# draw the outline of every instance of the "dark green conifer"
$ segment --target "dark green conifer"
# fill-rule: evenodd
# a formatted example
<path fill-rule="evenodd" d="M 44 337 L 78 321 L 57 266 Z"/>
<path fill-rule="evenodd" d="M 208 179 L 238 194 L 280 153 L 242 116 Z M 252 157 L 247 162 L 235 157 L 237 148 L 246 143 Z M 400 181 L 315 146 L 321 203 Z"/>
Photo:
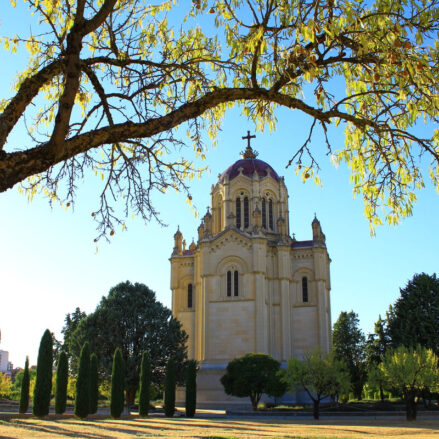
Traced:
<path fill-rule="evenodd" d="M 29 366 L 29 359 L 30 358 L 26 357 L 25 366 L 24 370 L 22 383 L 21 388 L 20 400 L 19 409 L 19 413 L 26 413 L 28 409 L 29 403 L 29 389 L 30 385 Z"/>
<path fill-rule="evenodd" d="M 150 399 L 151 372 L 149 356 L 147 352 L 143 352 L 141 364 L 140 379 L 139 409 L 139 416 L 147 416 L 149 411 Z"/>
<path fill-rule="evenodd" d="M 164 406 L 165 416 L 169 417 L 173 417 L 175 410 L 175 404 L 176 382 L 176 376 L 175 363 L 173 358 L 169 358 L 166 369 L 165 383 Z"/>
<path fill-rule="evenodd" d="M 89 412 L 89 393 L 90 371 L 90 354 L 89 343 L 85 342 L 81 350 L 79 363 L 79 367 L 76 385 L 76 396 L 74 410 L 74 414 L 81 419 L 86 418 Z"/>
<path fill-rule="evenodd" d="M 124 369 L 125 367 L 123 358 L 120 349 L 116 348 L 113 359 L 113 364 L 111 382 L 111 392 L 110 413 L 113 418 L 120 418 L 122 412 L 124 407 L 124 403 L 125 373 Z"/>
<path fill-rule="evenodd" d="M 63 350 L 59 355 L 58 360 L 56 376 L 55 399 L 55 413 L 59 414 L 63 414 L 66 409 L 67 390 L 68 378 L 68 362 L 67 355 Z"/>
<path fill-rule="evenodd" d="M 186 374 L 185 381 L 186 393 L 185 408 L 185 412 L 187 417 L 193 417 L 195 413 L 196 409 L 196 384 L 197 364 L 195 360 L 190 360 L 187 364 Z"/>
<path fill-rule="evenodd" d="M 89 398 L 89 414 L 96 414 L 98 407 L 98 397 L 99 393 L 98 386 L 98 363 L 96 354 L 92 353 L 90 357 L 90 365 Z"/>
<path fill-rule="evenodd" d="M 41 340 L 38 354 L 37 365 L 36 379 L 33 398 L 33 414 L 38 417 L 45 417 L 49 412 L 51 394 L 52 384 L 53 347 L 53 342 L 51 332 L 47 329 L 44 333 Z"/>

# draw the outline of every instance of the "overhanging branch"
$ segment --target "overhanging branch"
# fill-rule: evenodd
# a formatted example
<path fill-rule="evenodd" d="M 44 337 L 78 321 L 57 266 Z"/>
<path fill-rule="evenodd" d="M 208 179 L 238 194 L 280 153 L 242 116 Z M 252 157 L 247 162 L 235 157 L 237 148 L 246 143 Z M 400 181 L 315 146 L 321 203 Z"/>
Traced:
<path fill-rule="evenodd" d="M 200 116 L 206 111 L 224 103 L 248 100 L 257 100 L 276 103 L 291 109 L 297 109 L 320 121 L 329 123 L 331 118 L 340 118 L 362 128 L 369 126 L 379 129 L 374 121 L 356 118 L 355 116 L 333 109 L 326 112 L 308 105 L 299 99 L 264 89 L 244 89 L 227 88 L 225 89 L 218 89 L 208 93 L 196 101 L 184 104 L 177 109 L 164 116 L 151 119 L 143 123 L 137 123 L 127 122 L 94 130 L 65 140 L 63 149 L 61 154 L 55 157 L 52 152 L 50 142 L 22 152 L 5 153 L 0 159 L 0 193 L 30 176 L 45 171 L 58 163 L 102 145 L 122 142 L 135 138 L 148 138 L 176 127 L 182 123 Z"/>

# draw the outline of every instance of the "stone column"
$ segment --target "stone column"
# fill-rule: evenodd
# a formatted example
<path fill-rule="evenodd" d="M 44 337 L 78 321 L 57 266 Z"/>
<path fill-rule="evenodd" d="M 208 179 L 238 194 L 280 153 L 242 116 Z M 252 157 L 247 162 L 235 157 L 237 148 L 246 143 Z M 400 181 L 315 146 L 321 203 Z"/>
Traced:
<path fill-rule="evenodd" d="M 265 276 L 266 270 L 266 241 L 263 239 L 255 239 L 253 242 L 253 270 L 255 290 L 255 344 L 256 352 L 268 352 L 268 336 L 267 319 L 266 294 L 267 288 Z"/>
<path fill-rule="evenodd" d="M 280 296 L 281 318 L 282 350 L 282 360 L 287 362 L 292 355 L 292 342 L 291 309 L 289 283 L 287 279 L 282 279 L 279 281 L 280 285 Z"/>
<path fill-rule="evenodd" d="M 328 319 L 326 297 L 326 286 L 324 280 L 317 280 L 316 283 L 316 289 L 318 304 L 319 335 L 319 342 L 322 352 L 326 353 L 329 352 L 329 340 L 328 323 Z"/>
<path fill-rule="evenodd" d="M 290 298 L 290 263 L 289 246 L 278 246 L 278 262 L 279 286 L 280 296 L 281 318 L 282 350 L 282 360 L 288 361 L 292 354 L 292 304 Z"/>
<path fill-rule="evenodd" d="M 268 339 L 267 316 L 267 309 L 265 301 L 266 285 L 265 273 L 258 272 L 254 274 L 255 278 L 255 341 L 256 352 L 268 352 Z"/>
<path fill-rule="evenodd" d="M 203 264 L 204 260 L 207 256 L 205 250 L 205 246 L 200 243 L 200 250 L 197 255 L 194 262 L 195 295 L 196 297 L 194 339 L 194 355 L 196 360 L 200 362 L 205 359 L 205 355 L 206 331 L 207 329 L 205 325 L 207 308 L 206 303 L 207 290 L 206 287 L 206 279 L 203 274 L 204 268 Z"/>
<path fill-rule="evenodd" d="M 318 316 L 319 344 L 323 352 L 328 352 L 330 348 L 330 334 L 328 310 L 329 308 L 327 289 L 329 281 L 326 279 L 328 271 L 327 267 L 328 259 L 327 253 L 325 247 L 314 247 L 313 250 L 314 265 L 315 281 L 315 289 L 316 295 Z"/>
<path fill-rule="evenodd" d="M 197 360 L 201 362 L 206 360 L 206 356 L 208 351 L 208 342 L 209 338 L 208 329 L 208 292 L 209 278 L 205 276 L 201 276 L 201 289 L 202 291 L 200 296 L 199 307 L 200 310 L 198 318 L 198 326 L 199 330 L 198 339 L 198 351 Z"/>

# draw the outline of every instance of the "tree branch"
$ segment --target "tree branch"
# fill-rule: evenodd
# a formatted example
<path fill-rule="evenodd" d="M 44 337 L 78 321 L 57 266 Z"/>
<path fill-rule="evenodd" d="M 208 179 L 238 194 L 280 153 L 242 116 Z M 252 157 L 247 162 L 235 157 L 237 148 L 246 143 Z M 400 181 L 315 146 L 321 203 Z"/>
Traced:
<path fill-rule="evenodd" d="M 260 100 L 268 102 L 273 102 L 291 109 L 299 109 L 316 119 L 325 122 L 329 122 L 331 118 L 339 118 L 351 122 L 357 126 L 364 127 L 371 126 L 378 129 L 379 125 L 375 122 L 367 119 L 359 119 L 352 115 L 333 109 L 326 112 L 312 107 L 300 100 L 264 89 L 219 89 L 208 93 L 196 101 L 184 104 L 177 109 L 164 116 L 149 120 L 144 123 L 137 123 L 127 122 L 105 127 L 67 139 L 61 155 L 54 157 L 51 150 L 52 146 L 51 141 L 26 151 L 9 153 L 0 158 L 0 192 L 4 191 L 19 182 L 32 175 L 40 173 L 62 161 L 102 145 L 126 141 L 133 138 L 148 138 L 157 134 L 174 128 L 182 123 L 201 115 L 206 111 L 224 103 L 245 100 Z"/>
<path fill-rule="evenodd" d="M 60 60 L 56 60 L 43 68 L 35 74 L 25 79 L 20 86 L 18 91 L 16 94 L 10 101 L 4 110 L 0 115 L 0 152 L 3 148 L 9 134 L 20 118 L 23 115 L 26 108 L 36 96 L 43 85 L 46 84 L 62 72 L 63 62 Z"/>

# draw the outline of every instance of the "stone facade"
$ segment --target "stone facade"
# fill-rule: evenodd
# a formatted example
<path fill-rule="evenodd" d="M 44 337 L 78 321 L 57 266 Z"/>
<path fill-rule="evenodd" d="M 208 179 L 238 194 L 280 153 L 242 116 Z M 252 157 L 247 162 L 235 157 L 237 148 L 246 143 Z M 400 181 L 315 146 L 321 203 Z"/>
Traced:
<path fill-rule="evenodd" d="M 189 336 L 188 356 L 200 363 L 197 400 L 201 403 L 217 403 L 235 400 L 226 395 L 219 381 L 228 362 L 249 352 L 265 352 L 284 364 L 291 356 L 298 357 L 318 346 L 326 353 L 331 349 L 330 289 L 329 258 L 322 229 L 316 217 L 312 223 L 313 240 L 299 241 L 290 237 L 289 222 L 288 193 L 284 180 L 266 163 L 258 159 L 249 146 L 242 157 L 222 174 L 211 191 L 211 206 L 198 228 L 198 241 L 191 244 L 187 250 L 180 230 L 175 234 L 171 265 L 172 308 L 174 316 L 180 320 Z"/>

